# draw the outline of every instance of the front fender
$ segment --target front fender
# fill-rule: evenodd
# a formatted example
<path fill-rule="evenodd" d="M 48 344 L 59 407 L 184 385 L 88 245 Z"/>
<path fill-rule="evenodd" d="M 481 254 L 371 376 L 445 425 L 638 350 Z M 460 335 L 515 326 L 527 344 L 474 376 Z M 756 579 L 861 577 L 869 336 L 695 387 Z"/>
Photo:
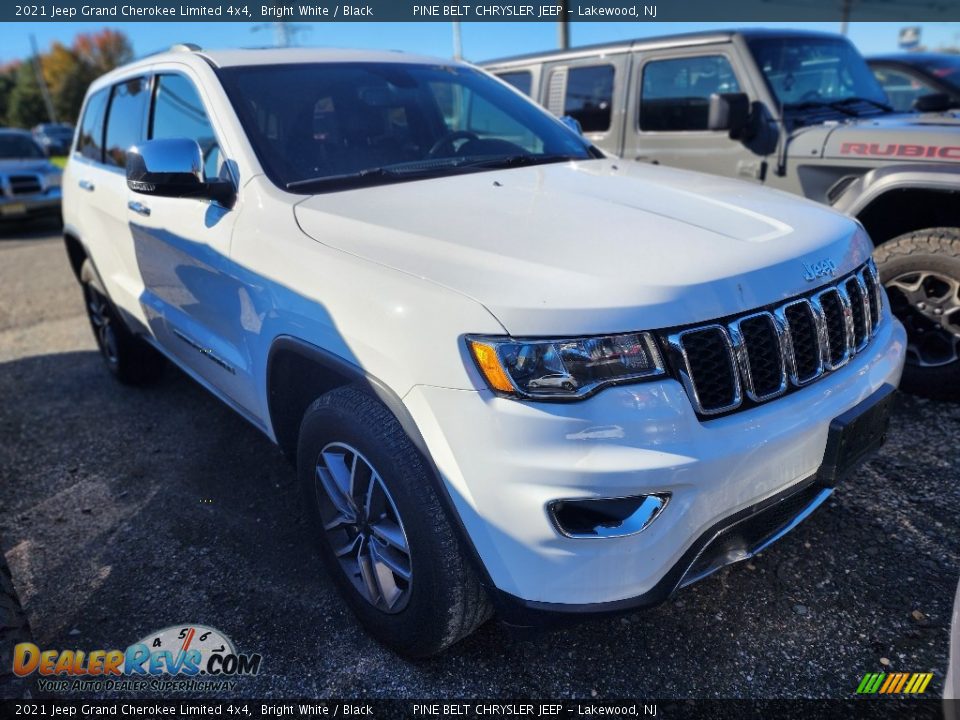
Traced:
<path fill-rule="evenodd" d="M 850 184 L 833 205 L 835 209 L 855 218 L 874 201 L 889 191 L 906 189 L 915 190 L 924 189 L 939 192 L 960 192 L 960 166 L 938 166 L 932 167 L 928 164 L 898 164 L 872 170 Z"/>

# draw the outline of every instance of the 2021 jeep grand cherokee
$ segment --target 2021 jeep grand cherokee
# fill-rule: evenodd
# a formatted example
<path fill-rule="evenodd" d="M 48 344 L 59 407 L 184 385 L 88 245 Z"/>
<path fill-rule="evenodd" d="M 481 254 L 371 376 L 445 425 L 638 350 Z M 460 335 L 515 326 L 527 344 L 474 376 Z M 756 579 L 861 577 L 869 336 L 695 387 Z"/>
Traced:
<path fill-rule="evenodd" d="M 148 382 L 169 358 L 267 435 L 297 462 L 305 506 L 329 571 L 358 617 L 377 638 L 404 654 L 434 654 L 473 630 L 496 609 L 511 622 L 529 623 L 535 615 L 616 610 L 659 602 L 678 588 L 765 547 L 821 504 L 839 478 L 882 441 L 890 392 L 900 379 L 905 351 L 904 328 L 892 318 L 870 256 L 872 244 L 860 225 L 816 204 L 730 180 L 607 159 L 569 128 L 506 85 L 467 65 L 394 53 L 305 50 L 206 51 L 186 47 L 123 67 L 92 84 L 64 182 L 66 243 L 106 365 L 122 382 Z"/>

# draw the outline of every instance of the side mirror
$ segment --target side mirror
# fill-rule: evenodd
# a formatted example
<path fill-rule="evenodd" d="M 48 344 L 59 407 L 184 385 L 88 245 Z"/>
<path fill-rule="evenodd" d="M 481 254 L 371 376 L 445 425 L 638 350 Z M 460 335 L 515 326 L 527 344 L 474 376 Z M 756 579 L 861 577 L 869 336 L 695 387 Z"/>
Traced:
<path fill-rule="evenodd" d="M 187 197 L 211 199 L 230 207 L 235 199 L 235 190 L 232 182 L 219 180 L 209 182 L 204 179 L 202 152 L 197 142 L 188 138 L 148 140 L 131 148 L 127 154 L 126 174 L 128 189 L 138 193 L 148 195 L 183 198 Z"/>
<path fill-rule="evenodd" d="M 913 109 L 919 112 L 942 112 L 947 110 L 954 106 L 955 104 L 947 93 L 933 93 L 919 96 L 913 101 Z"/>
<path fill-rule="evenodd" d="M 735 139 L 741 136 L 749 121 L 750 103 L 748 96 L 744 93 L 714 93 L 710 96 L 708 116 L 708 130 L 724 130 L 729 131 L 730 137 Z"/>
<path fill-rule="evenodd" d="M 575 118 L 569 115 L 565 115 L 559 118 L 560 122 L 579 135 L 583 135 L 582 127 L 579 121 Z"/>

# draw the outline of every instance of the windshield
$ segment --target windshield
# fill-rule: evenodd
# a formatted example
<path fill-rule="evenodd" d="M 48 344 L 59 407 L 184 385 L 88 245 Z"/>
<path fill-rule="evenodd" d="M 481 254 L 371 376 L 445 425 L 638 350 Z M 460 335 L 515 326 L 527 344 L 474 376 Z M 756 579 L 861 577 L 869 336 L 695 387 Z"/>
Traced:
<path fill-rule="evenodd" d="M 26 136 L 18 134 L 0 134 L 0 159 L 37 159 L 46 157 L 44 153 L 38 145 L 30 138 Z"/>
<path fill-rule="evenodd" d="M 785 109 L 807 104 L 826 104 L 853 99 L 861 99 L 872 103 L 887 104 L 887 97 L 858 51 L 844 38 L 811 38 L 790 36 L 779 38 L 755 38 L 747 41 L 751 51 L 771 90 Z"/>
<path fill-rule="evenodd" d="M 588 143 L 538 107 L 498 81 L 474 69 L 452 66 L 391 63 L 319 63 L 236 67 L 219 70 L 222 81 L 265 171 L 276 185 L 301 193 L 348 186 L 357 182 L 381 183 L 500 167 L 594 157 Z"/>

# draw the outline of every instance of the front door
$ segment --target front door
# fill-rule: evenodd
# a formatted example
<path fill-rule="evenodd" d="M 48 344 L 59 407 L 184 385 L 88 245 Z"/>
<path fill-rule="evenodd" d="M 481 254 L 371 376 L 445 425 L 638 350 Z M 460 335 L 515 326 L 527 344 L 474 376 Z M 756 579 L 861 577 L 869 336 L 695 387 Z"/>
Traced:
<path fill-rule="evenodd" d="M 708 130 L 708 113 L 711 94 L 745 92 L 752 101 L 757 98 L 729 43 L 652 54 L 640 52 L 634 62 L 635 70 L 626 114 L 627 124 L 623 156 L 628 159 L 683 168 L 761 182 L 765 178 L 766 158 L 755 153 L 741 140 L 731 138 L 728 131 Z"/>

